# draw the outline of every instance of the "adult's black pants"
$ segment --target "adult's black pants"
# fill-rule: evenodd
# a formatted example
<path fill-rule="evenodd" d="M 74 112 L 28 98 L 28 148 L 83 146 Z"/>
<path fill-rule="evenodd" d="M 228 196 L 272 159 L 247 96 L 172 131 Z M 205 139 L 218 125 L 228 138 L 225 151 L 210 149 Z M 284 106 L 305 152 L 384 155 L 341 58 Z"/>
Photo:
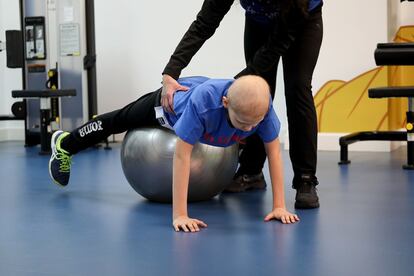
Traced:
<path fill-rule="evenodd" d="M 290 47 L 286 55 L 282 56 L 289 136 L 289 140 L 290 148 L 289 152 L 295 176 L 294 181 L 304 175 L 310 175 L 315 176 L 316 172 L 317 158 L 317 119 L 312 92 L 312 88 L 311 83 L 314 70 L 319 54 L 323 33 L 323 24 L 321 11 L 320 10 L 310 14 L 294 42 Z M 257 135 L 253 135 L 246 139 L 246 144 L 240 156 L 240 166 L 238 174 L 257 174 L 262 170 L 266 157 L 264 146 L 260 139 Z M 245 58 L 247 63 L 252 59 L 257 50 L 266 43 L 271 32 L 270 28 L 256 22 L 250 18 L 246 16 L 244 39 Z M 275 62 L 275 66 L 269 71 L 262 75 L 267 81 L 271 88 L 272 96 L 274 96 L 276 84 L 276 77 L 278 58 Z"/>

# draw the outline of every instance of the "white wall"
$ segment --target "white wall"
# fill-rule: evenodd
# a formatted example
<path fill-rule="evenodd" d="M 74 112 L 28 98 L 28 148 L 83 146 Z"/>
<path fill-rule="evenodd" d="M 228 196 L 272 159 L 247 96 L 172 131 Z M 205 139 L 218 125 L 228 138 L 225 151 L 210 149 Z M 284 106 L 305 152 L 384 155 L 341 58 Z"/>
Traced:
<path fill-rule="evenodd" d="M 405 2 L 401 3 L 401 12 L 400 21 L 402 25 L 414 25 L 414 3 L 412 2 Z"/>
<path fill-rule="evenodd" d="M 154 90 L 160 87 L 161 73 L 169 58 L 178 42 L 195 17 L 202 4 L 203 0 L 186 0 L 166 1 L 160 0 L 146 1 L 144 6 L 141 1 L 121 0 L 117 1 L 101 0 L 95 1 L 96 9 L 96 29 L 98 64 L 99 98 L 99 112 L 108 111 L 121 106 L 143 94 Z M 183 71 L 182 76 L 197 75 L 202 75 L 227 78 L 231 77 L 243 68 L 244 62 L 242 49 L 243 15 L 242 9 L 238 7 L 233 7 L 222 23 L 218 31 L 204 46 L 198 53 L 188 67 Z M 109 21 L 108 15 L 116 19 Z"/>
<path fill-rule="evenodd" d="M 315 93 L 324 83 L 330 80 L 349 80 L 366 71 L 375 68 L 374 51 L 378 42 L 385 42 L 388 40 L 387 35 L 387 0 L 325 0 L 323 11 L 324 25 L 324 37 L 319 59 L 314 75 L 313 85 Z"/>
<path fill-rule="evenodd" d="M 388 0 L 388 41 L 392 41 L 395 37 L 395 35 L 399 28 L 401 24 L 401 6 L 400 1 Z"/>
<path fill-rule="evenodd" d="M 6 67 L 6 52 L 0 52 L 0 115 L 11 115 L 11 106 L 13 102 L 18 101 L 11 97 L 11 91 L 14 89 L 21 89 L 21 69 L 10 69 Z M 19 8 L 19 4 L 18 0 L 0 0 L 0 40 L 5 41 L 5 30 L 20 29 Z M 11 139 L 23 139 L 24 136 L 23 131 L 23 122 L 19 121 L 0 121 L 0 141 Z"/>

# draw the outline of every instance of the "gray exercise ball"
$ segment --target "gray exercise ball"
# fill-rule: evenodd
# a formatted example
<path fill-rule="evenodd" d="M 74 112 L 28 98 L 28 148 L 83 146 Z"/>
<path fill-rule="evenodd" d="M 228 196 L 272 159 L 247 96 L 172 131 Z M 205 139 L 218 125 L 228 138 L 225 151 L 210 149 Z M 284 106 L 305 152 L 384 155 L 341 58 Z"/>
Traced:
<path fill-rule="evenodd" d="M 173 158 L 177 137 L 172 130 L 161 128 L 140 128 L 129 131 L 124 139 L 121 150 L 121 160 L 123 171 L 129 183 L 136 192 L 146 198 L 152 201 L 163 202 L 172 202 L 172 174 Z M 224 190 L 230 184 L 238 164 L 238 148 L 237 144 L 226 148 L 213 146 L 197 143 L 193 149 L 191 159 L 188 201 L 200 201 L 210 199 Z"/>

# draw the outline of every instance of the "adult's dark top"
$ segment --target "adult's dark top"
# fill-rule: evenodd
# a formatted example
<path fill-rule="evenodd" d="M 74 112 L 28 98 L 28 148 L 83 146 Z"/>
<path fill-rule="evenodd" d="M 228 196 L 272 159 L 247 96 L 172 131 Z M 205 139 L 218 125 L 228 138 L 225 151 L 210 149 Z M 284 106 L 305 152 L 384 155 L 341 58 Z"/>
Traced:
<path fill-rule="evenodd" d="M 294 40 L 296 35 L 304 21 L 305 17 L 298 7 L 294 6 L 289 11 L 284 17 L 283 21 L 279 15 L 279 0 L 240 0 L 240 4 L 246 11 L 246 16 L 250 17 L 259 23 L 269 25 L 272 31 L 267 42 L 260 48 L 244 70 L 239 73 L 236 77 L 249 74 L 255 74 L 259 75 L 263 72 L 266 72 L 272 68 L 276 61 L 278 56 L 282 56 L 288 49 Z M 226 15 L 235 0 L 205 0 L 199 13 L 196 19 L 191 25 L 181 40 L 163 71 L 163 74 L 167 74 L 176 79 L 178 79 L 183 69 L 188 65 L 195 53 L 199 50 L 206 40 L 210 38 L 215 32 L 224 16 Z M 308 0 L 308 7 L 309 13 L 319 12 L 323 4 L 322 0 Z"/>

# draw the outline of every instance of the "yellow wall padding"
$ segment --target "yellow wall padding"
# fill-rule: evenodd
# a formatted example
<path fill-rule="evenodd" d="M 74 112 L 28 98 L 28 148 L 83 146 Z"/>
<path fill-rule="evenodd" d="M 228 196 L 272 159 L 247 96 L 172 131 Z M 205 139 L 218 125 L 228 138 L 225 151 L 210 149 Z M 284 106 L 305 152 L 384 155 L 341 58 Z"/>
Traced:
<path fill-rule="evenodd" d="M 375 130 L 391 130 L 403 128 L 406 122 L 405 113 L 407 110 L 407 99 L 369 99 L 368 94 L 368 88 L 387 86 L 414 86 L 414 66 L 381 66 L 360 75 L 348 82 L 337 80 L 331 80 L 324 84 L 316 94 L 314 98 L 318 117 L 318 124 L 319 132 L 351 132 Z M 397 42 L 414 42 L 414 26 L 403 26 L 398 31 L 394 41 Z"/>

